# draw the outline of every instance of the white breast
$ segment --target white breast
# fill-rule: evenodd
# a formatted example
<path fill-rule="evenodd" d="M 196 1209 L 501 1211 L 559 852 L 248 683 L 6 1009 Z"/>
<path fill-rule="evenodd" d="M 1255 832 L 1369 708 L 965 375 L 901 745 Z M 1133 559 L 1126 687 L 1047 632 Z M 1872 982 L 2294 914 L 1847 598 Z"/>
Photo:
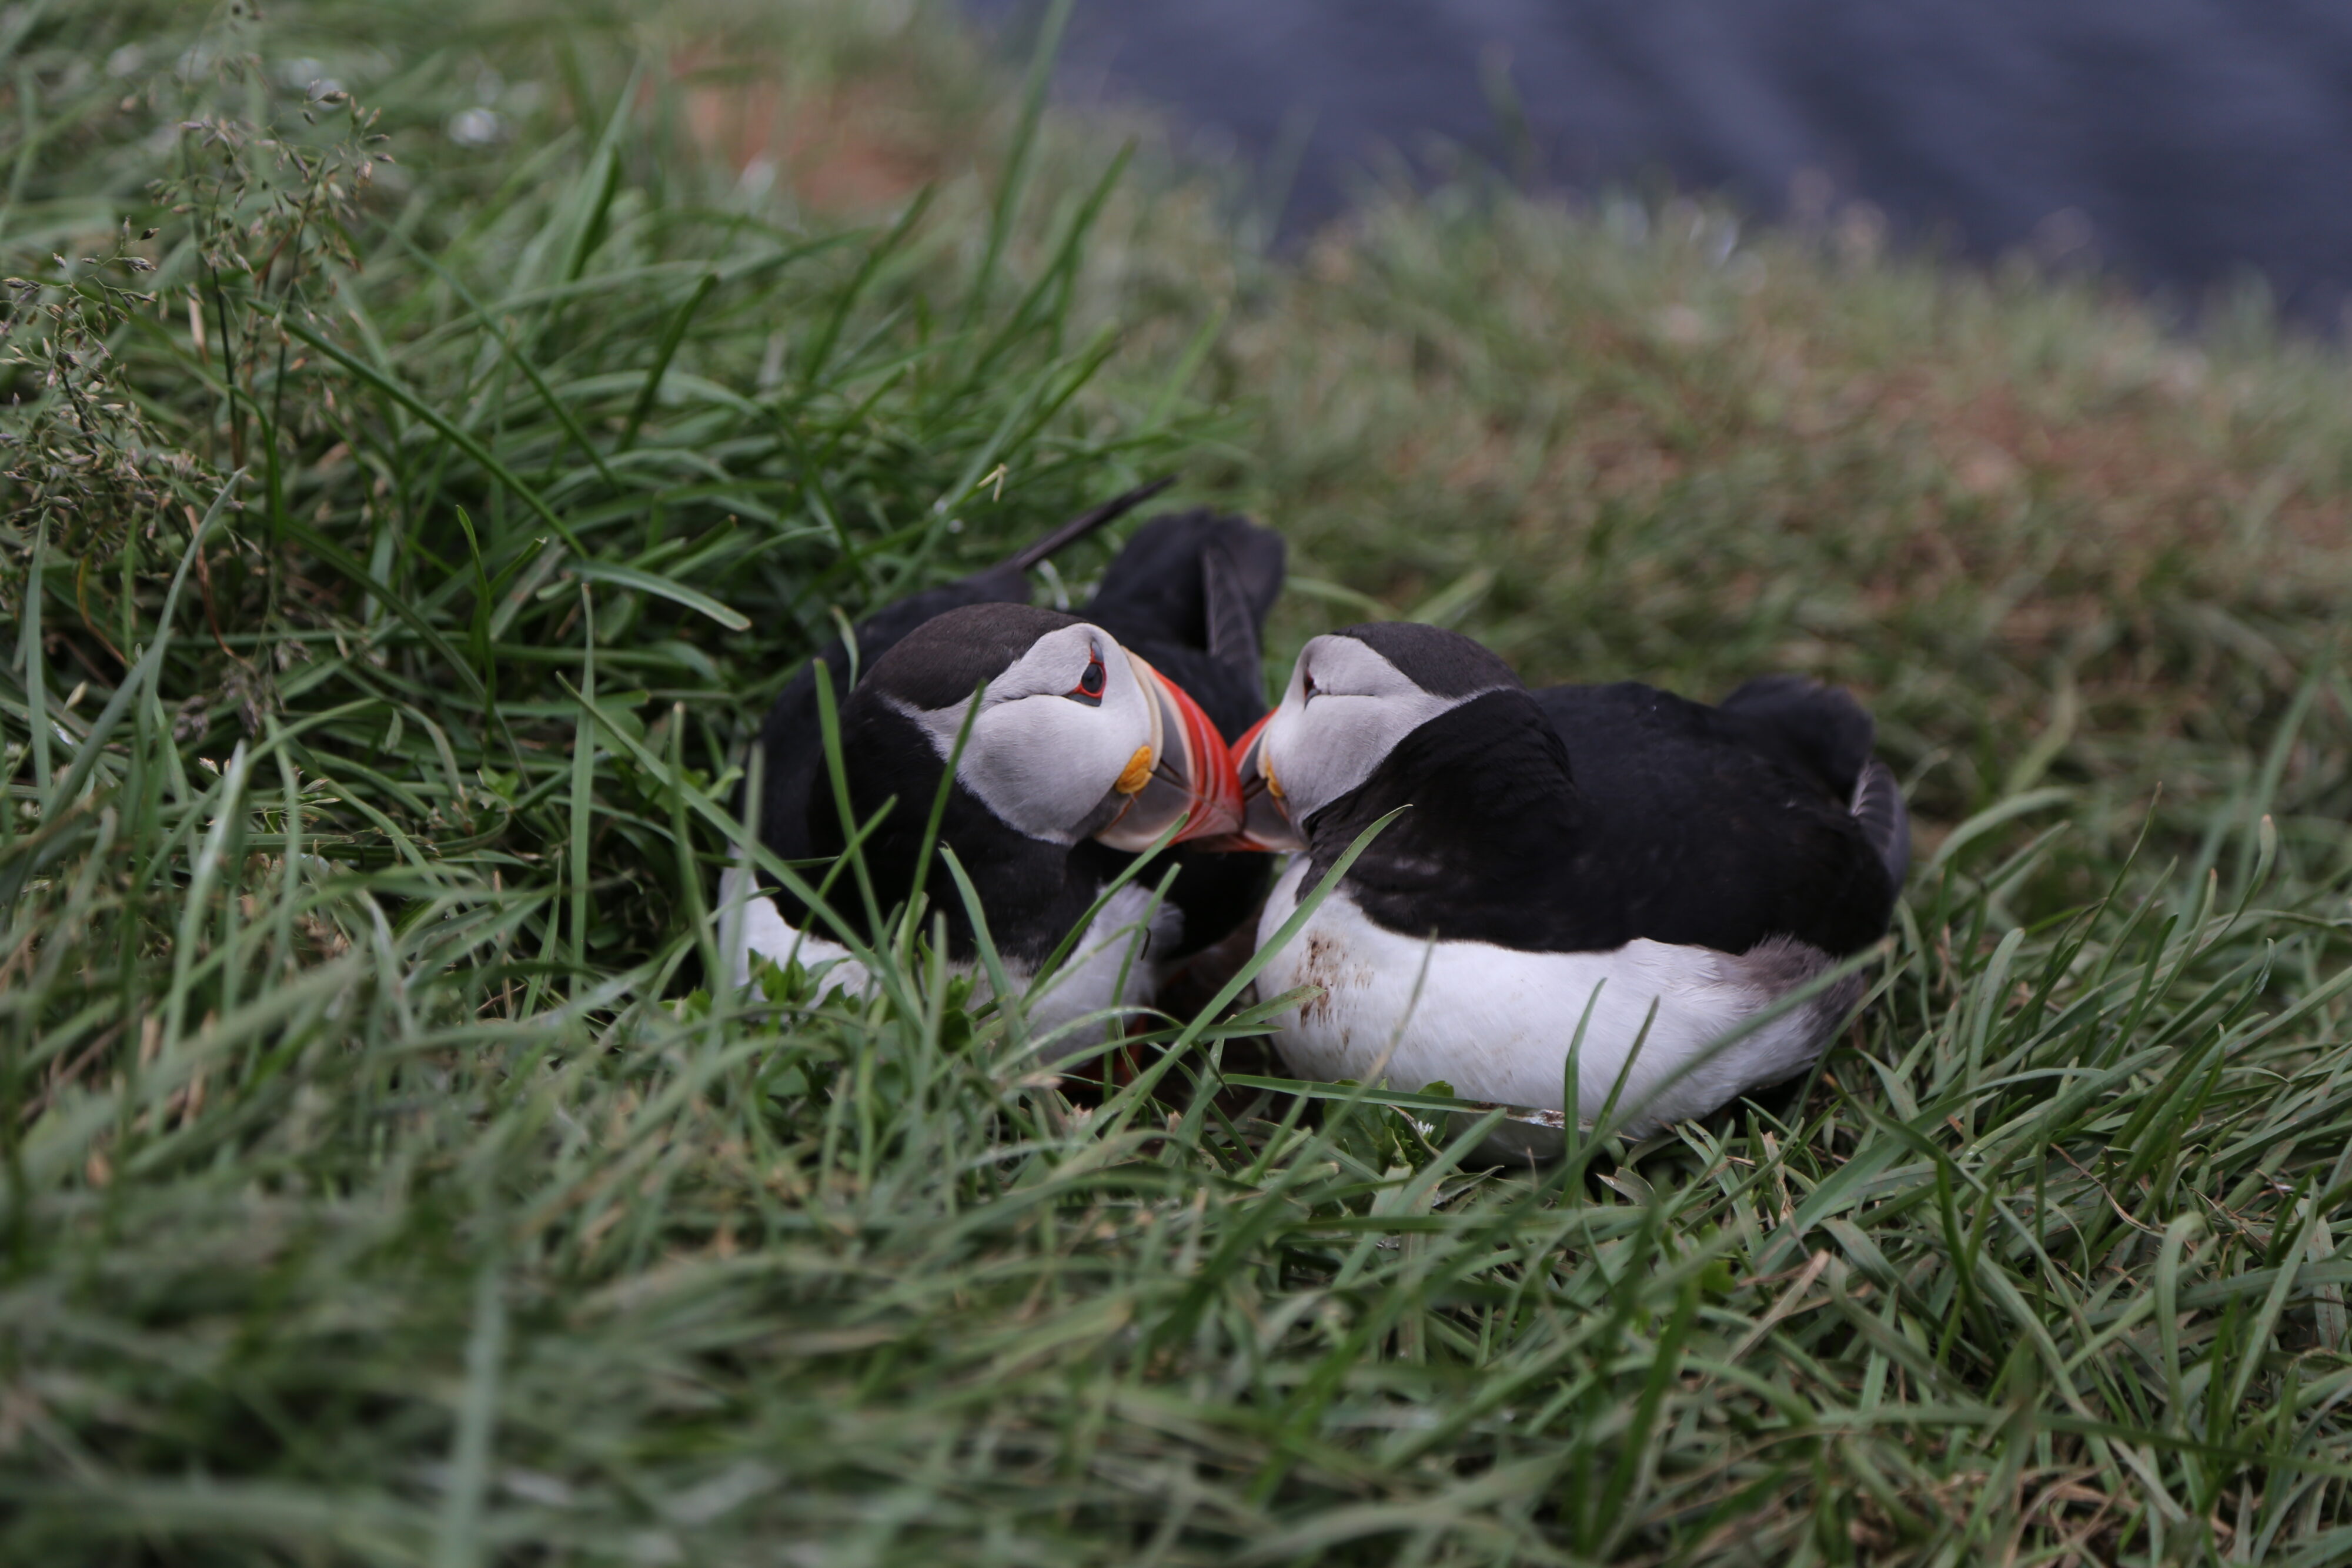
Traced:
<path fill-rule="evenodd" d="M 1115 1018 L 1080 1025 L 1090 1015 L 1146 1005 L 1156 991 L 1161 967 L 1157 956 L 1171 952 L 1181 936 L 1182 915 L 1170 904 L 1153 908 L 1151 894 L 1131 884 L 1113 894 L 1060 968 L 1047 979 L 1033 984 L 1034 969 L 1007 961 L 1006 977 L 1022 989 L 1024 1019 L 1045 1060 L 1054 1061 L 1104 1039 Z M 722 932 L 733 932 L 730 956 L 736 988 L 749 985 L 754 954 L 782 966 L 795 960 L 818 977 L 822 991 L 838 985 L 861 997 L 871 989 L 871 976 L 845 947 L 818 934 L 796 930 L 787 923 L 772 900 L 756 892 L 747 873 L 736 866 L 723 873 L 720 887 Z M 983 974 L 975 991 L 976 999 L 991 994 Z M 956 974 L 977 973 L 976 966 L 950 965 Z M 740 927 L 734 923 L 740 902 Z"/>
<path fill-rule="evenodd" d="M 1529 953 L 1477 942 L 1417 940 L 1377 926 L 1338 889 L 1257 979 L 1261 996 L 1312 985 L 1321 992 L 1278 1019 L 1276 1045 L 1294 1073 L 1318 1079 L 1380 1080 L 1408 1092 L 1442 1080 L 1462 1097 L 1560 1111 L 1568 1051 L 1589 1005 L 1573 1106 L 1587 1124 L 1599 1114 L 1654 1003 L 1657 1009 L 1619 1098 L 1618 1124 L 1635 1136 L 1712 1110 L 1741 1093 L 1782 1079 L 1807 1066 L 1858 997 L 1858 985 L 1843 983 L 1718 1050 L 1717 1043 L 1831 963 L 1825 953 L 1782 938 L 1739 956 L 1640 939 L 1605 953 Z M 1300 856 L 1278 882 L 1259 925 L 1263 946 L 1295 909 L 1308 865 Z"/>

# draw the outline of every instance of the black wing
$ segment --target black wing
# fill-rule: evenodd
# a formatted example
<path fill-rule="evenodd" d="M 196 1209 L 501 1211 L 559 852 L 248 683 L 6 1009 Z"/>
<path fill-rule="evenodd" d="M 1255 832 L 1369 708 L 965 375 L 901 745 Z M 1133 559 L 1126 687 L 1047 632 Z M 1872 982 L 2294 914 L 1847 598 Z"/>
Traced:
<path fill-rule="evenodd" d="M 1801 767 L 1751 743 L 1742 718 L 1644 686 L 1629 685 L 1490 692 L 1424 725 L 1394 749 L 1363 787 L 1315 819 L 1316 875 L 1363 828 L 1393 807 L 1411 806 L 1356 862 L 1348 883 L 1368 916 L 1406 935 L 1481 941 L 1526 951 L 1607 951 L 1640 938 L 1741 954 L 1773 936 L 1791 936 L 1833 954 L 1855 952 L 1884 934 L 1895 890 L 1850 800 Z"/>
<path fill-rule="evenodd" d="M 1546 688 L 1532 694 L 1563 743 L 1605 881 L 1618 887 L 1639 928 L 1629 934 L 1739 952 L 1771 935 L 1791 935 L 1835 954 L 1854 951 L 1883 935 L 1899 885 L 1883 833 L 1899 825 L 1907 855 L 1907 823 L 1885 817 L 1887 802 L 1900 813 L 1900 794 L 1871 755 L 1875 725 L 1851 695 L 1793 675 L 1748 682 L 1717 708 L 1637 684 Z M 1861 815 L 1866 800 L 1880 816 Z"/>
<path fill-rule="evenodd" d="M 1890 886 L 1899 892 L 1907 873 L 1910 850 L 1908 810 L 1892 769 L 1873 756 L 1875 723 L 1850 694 L 1791 674 L 1750 680 L 1725 699 L 1719 711 L 1741 727 L 1754 747 L 1811 774 L 1847 804 L 1885 867 Z"/>

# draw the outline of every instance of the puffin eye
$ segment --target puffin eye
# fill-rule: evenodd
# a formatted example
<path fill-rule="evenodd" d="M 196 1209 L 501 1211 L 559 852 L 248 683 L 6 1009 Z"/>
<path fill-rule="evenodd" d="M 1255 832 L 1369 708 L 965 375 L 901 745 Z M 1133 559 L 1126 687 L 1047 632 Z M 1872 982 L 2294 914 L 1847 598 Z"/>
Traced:
<path fill-rule="evenodd" d="M 1302 673 L 1302 699 L 1311 699 L 1318 691 L 1311 673 Z"/>
<path fill-rule="evenodd" d="M 1106 685 L 1107 673 L 1101 658 L 1097 655 L 1091 658 L 1076 686 L 1065 695 L 1069 698 L 1090 706 L 1098 706 Z"/>

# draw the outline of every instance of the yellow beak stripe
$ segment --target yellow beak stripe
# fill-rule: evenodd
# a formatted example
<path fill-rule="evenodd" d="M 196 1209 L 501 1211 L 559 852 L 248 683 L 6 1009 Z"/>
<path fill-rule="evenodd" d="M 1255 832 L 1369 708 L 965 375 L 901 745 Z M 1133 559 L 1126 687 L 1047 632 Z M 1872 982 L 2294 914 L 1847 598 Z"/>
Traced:
<path fill-rule="evenodd" d="M 1154 761 L 1152 748 L 1147 745 L 1137 748 L 1113 787 L 1118 792 L 1131 796 L 1140 791 L 1151 777 Z"/>

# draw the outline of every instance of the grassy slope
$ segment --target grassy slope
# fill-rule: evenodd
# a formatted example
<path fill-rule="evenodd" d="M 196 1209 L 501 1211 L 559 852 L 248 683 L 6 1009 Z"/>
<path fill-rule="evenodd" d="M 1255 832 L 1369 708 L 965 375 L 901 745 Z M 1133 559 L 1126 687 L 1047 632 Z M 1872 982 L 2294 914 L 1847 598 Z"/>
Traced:
<path fill-rule="evenodd" d="M 0 685 L 0 1040 L 7 1259 L 0 1307 L 0 1538 L 11 1561 L 1382 1563 L 2130 1560 L 2333 1563 L 2347 1551 L 2347 1066 L 2343 1039 L 2347 698 L 2326 617 L 2347 570 L 2342 365 L 2243 328 L 2188 348 L 2081 287 L 1950 278 L 1845 241 L 1734 240 L 1722 216 L 1679 205 L 1569 217 L 1466 193 L 1375 213 L 1290 268 L 1239 246 L 1202 190 L 1129 181 L 1066 249 L 1108 160 L 1102 137 L 1049 124 L 1036 144 L 950 39 L 836 13 L 530 12 L 311 2 L 187 39 L 175 7 L 28 8 L 5 21 L 13 294 L 5 601 L 21 632 Z M 1640 674 L 1705 693 L 1762 667 L 1807 667 L 1866 687 L 1919 789 L 1928 846 L 1874 1008 L 1784 1123 L 1757 1110 L 1532 1181 L 1464 1174 L 1456 1150 L 1382 1105 L 1202 1092 L 1217 1028 L 1173 1060 L 1160 1096 L 1082 1108 L 1032 1074 L 1001 1020 L 963 1015 L 908 939 L 891 1002 L 761 1020 L 692 997 L 731 747 L 828 612 L 952 570 L 1139 475 L 1168 465 L 1283 525 L 1300 554 L 1287 639 L 1378 605 L 1460 621 L 1541 676 Z M 319 73 L 357 88 L 393 139 L 339 246 L 320 174 L 287 175 L 254 120 L 331 150 L 348 117 L 289 88 Z M 937 173 L 931 212 L 895 239 L 793 205 L 884 209 Z M 700 152 L 695 132 L 785 166 L 775 193 Z M 119 214 L 160 271 L 93 267 Z M 446 128 L 488 106 L 509 139 L 469 150 Z M 730 82 L 789 61 L 780 99 Z"/>

